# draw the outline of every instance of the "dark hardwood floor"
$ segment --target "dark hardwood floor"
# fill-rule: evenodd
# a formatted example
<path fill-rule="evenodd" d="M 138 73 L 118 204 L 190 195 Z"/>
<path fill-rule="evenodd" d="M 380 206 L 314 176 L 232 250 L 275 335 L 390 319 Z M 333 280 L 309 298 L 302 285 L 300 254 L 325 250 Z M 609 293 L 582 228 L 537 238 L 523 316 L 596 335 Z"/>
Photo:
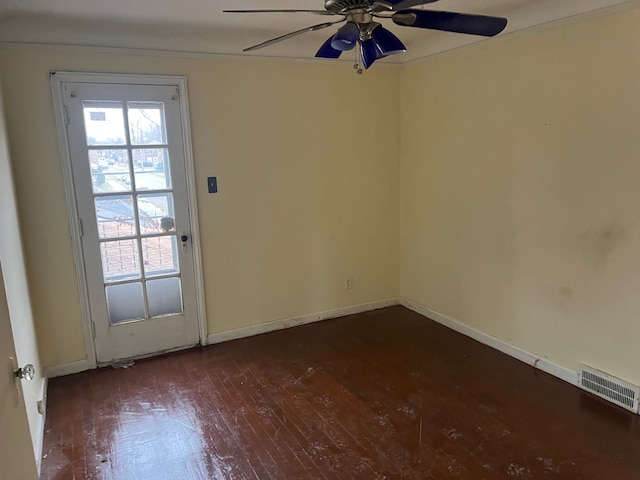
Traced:
<path fill-rule="evenodd" d="M 137 362 L 129 369 L 103 369 L 50 380 L 42 479 L 186 480 L 191 479 L 555 479 L 640 480 L 640 432 L 639 417 L 582 392 L 572 386 L 443 327 L 402 307 L 394 307 Z"/>

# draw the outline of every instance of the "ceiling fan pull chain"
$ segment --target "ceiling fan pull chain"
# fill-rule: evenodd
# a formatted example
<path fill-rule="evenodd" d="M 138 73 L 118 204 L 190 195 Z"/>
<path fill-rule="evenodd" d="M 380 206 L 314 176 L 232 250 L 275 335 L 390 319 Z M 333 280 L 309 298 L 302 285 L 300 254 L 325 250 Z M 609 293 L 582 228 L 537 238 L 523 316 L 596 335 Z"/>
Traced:
<path fill-rule="evenodd" d="M 359 49 L 357 48 L 355 49 L 354 50 L 354 61 L 353 68 L 356 72 L 358 75 L 362 75 L 363 71 L 361 67 L 359 61 L 358 63 Z"/>

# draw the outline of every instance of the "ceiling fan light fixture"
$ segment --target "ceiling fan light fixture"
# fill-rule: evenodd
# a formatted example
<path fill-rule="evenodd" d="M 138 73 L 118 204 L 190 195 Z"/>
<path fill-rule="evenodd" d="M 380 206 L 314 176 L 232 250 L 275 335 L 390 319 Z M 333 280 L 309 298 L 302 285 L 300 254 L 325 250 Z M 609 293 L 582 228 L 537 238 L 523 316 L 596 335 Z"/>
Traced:
<path fill-rule="evenodd" d="M 380 25 L 374 29 L 371 35 L 372 40 L 374 41 L 382 56 L 398 54 L 406 52 L 406 48 L 399 38 L 397 37 L 391 32 Z"/>
<path fill-rule="evenodd" d="M 331 47 L 340 51 L 352 50 L 357 44 L 359 36 L 359 29 L 357 24 L 353 22 L 347 22 L 346 24 L 339 28 L 331 40 Z"/>
<path fill-rule="evenodd" d="M 315 55 L 321 58 L 338 59 L 343 51 L 352 50 L 357 46 L 355 68 L 359 74 L 363 72 L 358 63 L 358 55 L 364 68 L 368 69 L 377 59 L 407 51 L 406 47 L 395 34 L 381 26 L 376 20 L 392 21 L 399 26 L 490 37 L 497 35 L 506 28 L 508 20 L 502 17 L 414 8 L 438 1 L 439 0 L 324 0 L 324 9 L 264 9 L 242 10 L 222 10 L 228 13 L 303 13 L 321 15 L 337 16 L 342 18 L 334 21 L 328 21 L 290 32 L 243 49 L 244 52 L 254 51 L 306 33 L 342 24 L 334 34 L 324 42 Z"/>
<path fill-rule="evenodd" d="M 360 41 L 360 50 L 363 66 L 367 69 L 381 56 L 380 51 L 377 46 L 375 41 L 371 38 L 369 39 Z"/>
<path fill-rule="evenodd" d="M 339 58 L 342 52 L 342 51 L 334 49 L 331 44 L 333 39 L 333 36 L 327 39 L 320 48 L 315 55 L 315 57 L 320 58 L 330 58 L 332 59 Z"/>

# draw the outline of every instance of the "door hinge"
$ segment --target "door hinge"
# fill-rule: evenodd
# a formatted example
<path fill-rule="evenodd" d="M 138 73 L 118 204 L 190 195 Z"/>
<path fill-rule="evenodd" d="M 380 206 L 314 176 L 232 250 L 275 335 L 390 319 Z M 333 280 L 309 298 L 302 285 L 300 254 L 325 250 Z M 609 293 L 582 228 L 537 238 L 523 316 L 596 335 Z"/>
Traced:
<path fill-rule="evenodd" d="M 84 232 L 83 223 L 81 218 L 78 218 L 78 230 L 80 237 L 82 237 L 84 236 Z"/>
<path fill-rule="evenodd" d="M 180 99 L 180 89 L 178 88 L 176 88 L 175 94 L 171 96 L 171 99 L 175 101 Z"/>
<path fill-rule="evenodd" d="M 63 113 L 65 127 L 69 125 L 69 114 L 67 106 L 65 106 L 67 105 L 63 106 Z"/>
<path fill-rule="evenodd" d="M 93 340 L 94 339 L 96 338 L 96 333 L 95 324 L 92 320 L 90 323 L 91 327 L 91 332 Z"/>

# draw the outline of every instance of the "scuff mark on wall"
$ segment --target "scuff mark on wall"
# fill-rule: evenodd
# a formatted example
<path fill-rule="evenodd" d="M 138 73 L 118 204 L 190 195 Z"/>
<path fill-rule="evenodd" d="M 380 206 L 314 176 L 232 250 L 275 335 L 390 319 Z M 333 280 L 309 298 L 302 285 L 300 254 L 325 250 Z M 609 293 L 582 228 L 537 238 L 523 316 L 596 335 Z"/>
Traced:
<path fill-rule="evenodd" d="M 566 287 L 561 287 L 559 290 L 560 295 L 565 299 L 567 300 L 571 299 L 574 293 L 572 288 L 568 287 L 564 286 Z"/>
<path fill-rule="evenodd" d="M 578 244 L 586 260 L 595 267 L 600 268 L 605 268 L 610 255 L 628 236 L 627 228 L 617 222 L 613 222 L 602 227 L 589 229 L 581 234 L 578 239 Z"/>

